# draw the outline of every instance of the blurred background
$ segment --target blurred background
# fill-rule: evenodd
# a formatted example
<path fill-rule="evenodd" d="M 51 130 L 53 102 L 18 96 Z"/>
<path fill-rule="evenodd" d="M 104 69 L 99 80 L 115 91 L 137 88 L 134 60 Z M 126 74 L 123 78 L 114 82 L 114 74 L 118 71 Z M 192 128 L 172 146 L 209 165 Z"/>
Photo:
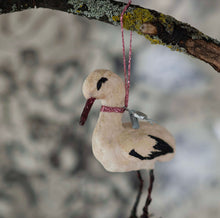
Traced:
<path fill-rule="evenodd" d="M 128 218 L 136 196 L 138 181 L 135 172 L 125 173 L 107 173 L 93 156 L 91 148 L 91 138 L 99 113 L 100 103 L 96 102 L 85 126 L 81 127 L 78 123 L 85 101 L 80 90 L 84 79 L 89 73 L 98 68 L 108 68 L 123 77 L 121 38 L 120 28 L 66 13 L 43 9 L 38 9 L 0 16 L 0 218 Z M 176 139 L 177 149 L 175 158 L 170 163 L 157 163 L 155 170 L 155 181 L 150 212 L 157 218 L 216 218 L 220 216 L 220 76 L 209 65 L 188 56 L 172 51 L 165 47 L 157 45 L 152 45 L 139 35 L 133 34 L 132 69 L 130 100 L 130 108 L 142 111 L 172 132 Z M 187 22 L 212 37 L 220 40 L 220 0 L 168 0 L 164 1 L 156 0 L 133 0 L 133 3 L 171 15 L 182 21 Z M 148 180 L 147 171 L 142 171 L 145 181 L 145 190 L 139 208 L 139 215 L 146 200 Z M 125 35 L 128 49 L 129 34 L 127 31 Z"/>

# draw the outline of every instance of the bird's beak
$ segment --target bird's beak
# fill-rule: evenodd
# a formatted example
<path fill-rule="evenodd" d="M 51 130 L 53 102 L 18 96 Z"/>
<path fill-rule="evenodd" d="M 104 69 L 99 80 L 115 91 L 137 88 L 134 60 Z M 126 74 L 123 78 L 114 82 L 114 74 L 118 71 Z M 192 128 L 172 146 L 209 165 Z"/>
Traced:
<path fill-rule="evenodd" d="M 82 113 L 80 119 L 80 125 L 84 125 L 84 124 L 86 121 L 91 108 L 93 104 L 96 99 L 97 98 L 90 97 L 92 98 L 87 99 L 87 101 L 85 105 Z"/>

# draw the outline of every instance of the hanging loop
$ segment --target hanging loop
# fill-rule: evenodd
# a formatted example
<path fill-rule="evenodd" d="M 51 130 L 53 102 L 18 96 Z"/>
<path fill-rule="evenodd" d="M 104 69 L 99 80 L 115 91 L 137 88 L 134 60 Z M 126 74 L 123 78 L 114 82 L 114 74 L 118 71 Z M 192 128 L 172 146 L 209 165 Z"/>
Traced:
<path fill-rule="evenodd" d="M 125 107 L 129 106 L 128 105 L 129 96 L 130 80 L 131 62 L 132 44 L 132 30 L 130 33 L 130 44 L 129 53 L 128 68 L 128 72 L 127 74 L 126 65 L 125 47 L 124 38 L 123 21 L 123 16 L 126 10 L 127 10 L 131 3 L 131 0 L 129 0 L 128 4 L 126 5 L 121 14 L 120 18 L 121 30 L 122 39 L 123 57 L 124 74 L 125 80 Z"/>

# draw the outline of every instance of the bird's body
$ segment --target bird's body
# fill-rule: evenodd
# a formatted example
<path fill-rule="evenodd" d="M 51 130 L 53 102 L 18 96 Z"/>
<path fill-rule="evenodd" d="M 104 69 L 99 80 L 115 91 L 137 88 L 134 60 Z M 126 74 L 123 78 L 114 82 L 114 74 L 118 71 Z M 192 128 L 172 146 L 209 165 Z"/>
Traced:
<path fill-rule="evenodd" d="M 156 161 L 168 161 L 173 158 L 175 150 L 175 141 L 172 135 L 163 127 L 154 123 L 152 124 L 148 122 L 140 122 L 140 129 L 133 129 L 130 123 L 122 123 L 122 113 L 110 112 L 100 112 L 99 118 L 93 133 L 92 142 L 92 149 L 96 158 L 104 167 L 107 171 L 116 172 L 124 172 L 145 169 L 153 169 Z M 103 105 L 110 107 L 123 107 L 125 94 L 124 89 L 124 85 L 120 77 L 108 70 L 96 70 L 88 76 L 84 83 L 83 88 L 84 96 L 88 99 L 100 99 Z M 88 105 L 84 107 L 88 109 Z"/>
<path fill-rule="evenodd" d="M 130 123 L 121 123 L 121 113 L 111 113 L 101 112 L 95 129 L 93 134 L 92 141 L 92 146 L 93 152 L 97 160 L 99 160 L 104 167 L 107 171 L 116 172 L 122 172 L 145 169 L 153 169 L 156 160 L 161 161 L 166 161 L 172 158 L 175 152 L 169 152 L 165 155 L 154 156 L 155 152 L 159 152 L 163 153 L 163 150 L 158 150 L 153 147 L 158 143 L 152 136 L 154 136 L 161 139 L 168 144 L 172 145 L 175 143 L 173 138 L 168 131 L 164 128 L 156 124 L 151 124 L 148 122 L 140 122 L 140 129 L 133 129 Z M 170 151 L 174 151 L 171 148 Z"/>

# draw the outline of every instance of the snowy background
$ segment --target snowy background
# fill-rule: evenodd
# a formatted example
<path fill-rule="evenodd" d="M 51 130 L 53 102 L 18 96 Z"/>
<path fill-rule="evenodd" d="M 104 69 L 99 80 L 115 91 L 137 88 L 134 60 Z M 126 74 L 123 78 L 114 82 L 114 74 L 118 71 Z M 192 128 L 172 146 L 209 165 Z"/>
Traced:
<path fill-rule="evenodd" d="M 136 173 L 107 173 L 95 159 L 91 150 L 91 137 L 98 115 L 100 105 L 97 101 L 84 128 L 78 125 L 79 118 L 85 102 L 81 92 L 81 88 L 84 78 L 92 71 L 98 68 L 107 68 L 123 76 L 121 40 L 120 28 L 64 13 L 45 9 L 39 9 L 0 16 L 0 218 L 128 218 L 136 196 L 137 184 Z M 150 209 L 155 218 L 215 218 L 220 217 L 220 90 L 220 75 L 208 65 L 200 61 L 179 53 L 171 51 L 165 47 L 151 44 L 135 33 L 133 43 L 130 108 L 141 110 L 160 124 L 166 126 L 176 138 L 177 150 L 175 158 L 170 163 L 157 163 L 155 171 L 156 179 Z M 220 39 L 220 0 L 171 0 L 161 1 L 157 0 L 137 1 L 132 2 L 171 15 L 182 21 L 187 22 L 214 38 Z M 139 214 L 146 198 L 148 181 L 147 172 L 142 172 L 145 179 L 145 189 L 139 209 Z M 126 39 L 128 49 L 129 32 L 126 32 Z"/>

